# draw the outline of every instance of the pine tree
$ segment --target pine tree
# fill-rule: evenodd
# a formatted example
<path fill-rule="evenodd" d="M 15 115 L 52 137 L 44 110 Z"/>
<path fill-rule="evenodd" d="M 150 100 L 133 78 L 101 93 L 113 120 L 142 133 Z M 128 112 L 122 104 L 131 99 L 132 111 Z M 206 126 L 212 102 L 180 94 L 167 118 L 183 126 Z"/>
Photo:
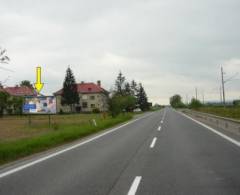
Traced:
<path fill-rule="evenodd" d="M 125 78 L 122 74 L 121 71 L 120 71 L 117 78 L 115 82 L 116 94 L 121 95 L 123 96 L 124 94 L 124 90 Z"/>
<path fill-rule="evenodd" d="M 69 105 L 71 109 L 71 112 L 73 112 L 73 108 L 74 104 L 78 104 L 79 102 L 79 95 L 77 91 L 77 87 L 74 76 L 72 71 L 69 66 L 66 71 L 66 75 L 65 78 L 63 85 L 62 101 L 61 102 L 62 105 Z"/>
<path fill-rule="evenodd" d="M 139 90 L 137 96 L 138 102 L 137 100 L 138 104 L 138 105 L 142 111 L 145 111 L 149 109 L 148 99 L 145 91 L 141 83 L 139 85 Z"/>
<path fill-rule="evenodd" d="M 129 83 L 127 82 L 126 81 L 124 88 L 124 94 L 127 95 L 132 95 L 132 91 Z"/>
<path fill-rule="evenodd" d="M 137 83 L 133 80 L 132 79 L 131 86 L 130 85 L 131 89 L 132 95 L 136 97 L 138 93 L 138 88 Z"/>

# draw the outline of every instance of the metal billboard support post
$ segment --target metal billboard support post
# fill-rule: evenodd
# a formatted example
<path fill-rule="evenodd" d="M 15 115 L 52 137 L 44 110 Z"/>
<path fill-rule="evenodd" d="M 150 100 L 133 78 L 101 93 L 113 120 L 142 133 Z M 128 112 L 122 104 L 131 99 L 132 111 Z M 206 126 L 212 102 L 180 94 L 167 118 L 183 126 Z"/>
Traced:
<path fill-rule="evenodd" d="M 52 115 L 48 114 L 48 118 L 49 128 L 51 125 L 51 116 Z"/>
<path fill-rule="evenodd" d="M 28 123 L 30 127 L 31 125 L 31 114 L 28 114 Z"/>

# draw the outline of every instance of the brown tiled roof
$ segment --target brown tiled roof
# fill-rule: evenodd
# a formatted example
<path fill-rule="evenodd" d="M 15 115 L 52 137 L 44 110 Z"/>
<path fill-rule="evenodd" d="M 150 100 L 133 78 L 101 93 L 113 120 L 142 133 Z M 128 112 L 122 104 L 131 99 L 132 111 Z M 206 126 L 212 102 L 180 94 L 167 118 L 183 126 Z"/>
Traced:
<path fill-rule="evenodd" d="M 17 86 L 13 87 L 7 87 L 3 89 L 4 91 L 13 96 L 35 96 L 37 95 L 36 91 L 32 88 L 25 86 Z"/>
<path fill-rule="evenodd" d="M 77 85 L 77 92 L 80 93 L 103 93 L 107 92 L 107 91 L 98 85 L 94 83 L 80 83 L 78 84 Z M 62 89 L 54 93 L 56 95 L 61 95 L 62 93 Z"/>

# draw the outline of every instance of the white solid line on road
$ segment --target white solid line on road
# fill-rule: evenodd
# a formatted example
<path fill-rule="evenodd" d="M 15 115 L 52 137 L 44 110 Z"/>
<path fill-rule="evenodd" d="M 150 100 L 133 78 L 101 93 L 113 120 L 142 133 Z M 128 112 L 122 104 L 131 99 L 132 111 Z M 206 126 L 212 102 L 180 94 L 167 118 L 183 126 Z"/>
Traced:
<path fill-rule="evenodd" d="M 161 126 L 159 126 L 158 129 L 158 131 L 161 131 Z"/>
<path fill-rule="evenodd" d="M 141 176 L 136 176 L 133 182 L 129 191 L 127 195 L 135 195 L 137 191 L 137 190 L 142 178 Z"/>
<path fill-rule="evenodd" d="M 184 114 L 180 112 L 177 113 L 179 113 L 186 117 L 187 118 L 206 128 L 216 134 L 227 140 L 236 145 L 239 147 L 240 147 L 240 142 L 222 133 L 207 125 L 192 118 L 191 117 Z"/>
<path fill-rule="evenodd" d="M 73 145 L 61 150 L 45 156 L 33 161 L 17 167 L 6 171 L 7 172 L 0 172 L 0 178 L 2 178 L 9 175 L 22 170 L 29 167 L 39 163 L 46 160 L 54 157 L 66 152 L 74 149 L 88 143 L 100 138 L 115 131 L 119 129 L 135 122 L 139 120 L 147 117 L 153 114 L 154 113 L 151 113 L 144 116 L 128 122 L 124 124 L 110 130 L 95 136 L 79 143 Z"/>
<path fill-rule="evenodd" d="M 157 139 L 158 138 L 154 137 L 150 146 L 150 148 L 153 148 L 154 147 L 157 140 Z"/>

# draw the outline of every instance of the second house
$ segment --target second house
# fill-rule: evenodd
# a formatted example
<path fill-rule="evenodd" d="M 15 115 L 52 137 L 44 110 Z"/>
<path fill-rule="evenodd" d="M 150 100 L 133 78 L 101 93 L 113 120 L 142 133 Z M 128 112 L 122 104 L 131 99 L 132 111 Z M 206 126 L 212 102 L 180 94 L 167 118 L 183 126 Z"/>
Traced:
<path fill-rule="evenodd" d="M 74 111 L 77 112 L 91 112 L 95 110 L 99 110 L 101 112 L 107 111 L 108 109 L 108 96 L 109 92 L 103 88 L 101 86 L 101 81 L 97 81 L 97 83 L 88 83 L 82 82 L 78 84 L 77 85 L 77 91 L 79 95 L 79 103 L 74 106 Z M 66 105 L 61 105 L 62 91 L 62 89 L 54 93 L 55 97 L 56 95 L 57 107 L 57 112 L 70 112 L 70 107 Z"/>

